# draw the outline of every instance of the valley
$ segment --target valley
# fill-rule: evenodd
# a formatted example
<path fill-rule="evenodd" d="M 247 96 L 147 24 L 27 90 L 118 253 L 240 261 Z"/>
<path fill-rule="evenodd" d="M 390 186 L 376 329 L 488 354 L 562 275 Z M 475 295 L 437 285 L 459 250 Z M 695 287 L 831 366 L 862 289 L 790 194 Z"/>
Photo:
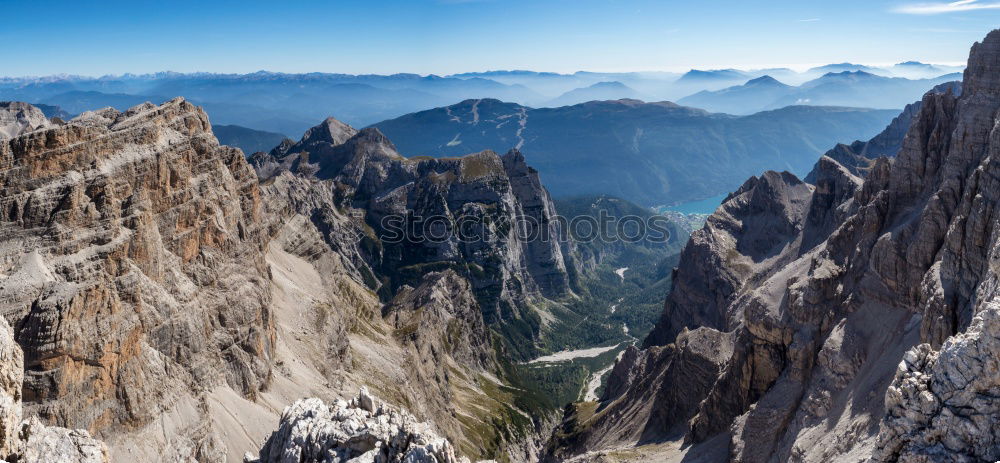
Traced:
<path fill-rule="evenodd" d="M 0 463 L 971 463 L 1000 461 L 1000 49 L 999 9 L 990 2 L 699 4 L 651 2 L 395 1 L 223 5 L 219 2 L 85 5 L 57 0 L 9 5 L 0 98 Z"/>

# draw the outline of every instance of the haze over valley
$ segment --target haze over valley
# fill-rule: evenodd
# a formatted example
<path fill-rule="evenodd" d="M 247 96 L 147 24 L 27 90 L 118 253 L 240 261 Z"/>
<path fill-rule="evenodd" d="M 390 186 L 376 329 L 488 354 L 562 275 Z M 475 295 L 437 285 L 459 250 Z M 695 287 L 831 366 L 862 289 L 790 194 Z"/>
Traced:
<path fill-rule="evenodd" d="M 387 0 L 235 5 L 209 1 L 146 5 L 115 1 L 94 5 L 59 1 L 8 4 L 0 91 L 0 463 L 397 463 L 853 462 L 906 463 L 1000 461 L 1000 202 L 1000 4 L 983 0 L 913 3 L 686 3 L 653 1 Z"/>

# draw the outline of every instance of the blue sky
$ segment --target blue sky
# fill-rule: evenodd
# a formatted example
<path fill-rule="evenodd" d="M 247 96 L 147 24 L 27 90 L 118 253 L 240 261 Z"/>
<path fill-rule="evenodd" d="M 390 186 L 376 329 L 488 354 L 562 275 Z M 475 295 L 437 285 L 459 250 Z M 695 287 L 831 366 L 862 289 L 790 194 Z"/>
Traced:
<path fill-rule="evenodd" d="M 254 71 L 376 73 L 410 72 L 444 74 L 492 69 L 528 69 L 563 72 L 584 71 L 682 70 L 692 68 L 798 66 L 847 61 L 876 64 L 914 59 L 929 62 L 963 62 L 972 43 L 1000 24 L 1000 2 L 983 0 L 948 2 L 842 0 L 838 1 L 750 0 L 735 1 L 611 0 L 405 0 L 264 2 L 260 1 L 28 1 L 0 0 L 5 21 L 0 31 L 0 75 L 15 76 L 65 73 L 87 75 L 173 71 L 250 72 Z"/>

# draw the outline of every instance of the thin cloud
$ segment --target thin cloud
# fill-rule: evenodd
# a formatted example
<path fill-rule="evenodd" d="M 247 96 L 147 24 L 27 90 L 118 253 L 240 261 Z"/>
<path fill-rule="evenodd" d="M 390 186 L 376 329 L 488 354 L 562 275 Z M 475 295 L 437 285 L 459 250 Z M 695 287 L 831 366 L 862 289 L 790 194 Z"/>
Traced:
<path fill-rule="evenodd" d="M 1000 9 L 1000 2 L 981 2 L 978 0 L 960 0 L 955 2 L 945 3 L 917 3 L 900 6 L 893 10 L 898 13 L 921 15 L 927 15 L 969 11 L 982 10 Z"/>
<path fill-rule="evenodd" d="M 810 18 L 808 19 L 800 19 L 796 21 L 798 22 L 816 22 L 821 20 L 818 18 Z"/>

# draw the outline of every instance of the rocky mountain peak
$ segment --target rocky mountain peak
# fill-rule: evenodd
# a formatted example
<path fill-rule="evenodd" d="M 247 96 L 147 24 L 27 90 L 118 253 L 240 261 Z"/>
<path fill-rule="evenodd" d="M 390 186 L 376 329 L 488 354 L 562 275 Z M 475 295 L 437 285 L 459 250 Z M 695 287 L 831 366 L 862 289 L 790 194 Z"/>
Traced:
<path fill-rule="evenodd" d="M 787 86 L 776 79 L 768 75 L 765 75 L 760 77 L 747 81 L 745 85 L 748 86 L 773 86 L 780 87 Z"/>
<path fill-rule="evenodd" d="M 528 172 L 530 168 L 533 171 L 530 166 L 528 166 L 525 158 L 521 151 L 516 149 L 511 149 L 501 157 L 505 168 L 509 172 Z"/>
<path fill-rule="evenodd" d="M 41 110 L 27 103 L 19 102 L 0 102 L 0 139 L 5 138 L 12 138 L 21 134 L 48 127 L 52 125 Z"/>
<path fill-rule="evenodd" d="M 403 157 L 397 151 L 395 145 L 377 128 L 370 127 L 363 129 L 348 141 L 358 146 L 365 147 L 367 152 L 380 152 L 393 159 L 399 159 Z"/>
<path fill-rule="evenodd" d="M 320 124 L 306 131 L 301 139 L 300 143 L 312 143 L 323 142 L 338 145 L 342 144 L 359 132 L 349 125 L 338 120 L 333 117 L 329 117 Z"/>
<path fill-rule="evenodd" d="M 963 89 L 965 93 L 995 95 L 1000 94 L 1000 30 L 994 30 L 985 37 L 982 42 L 978 42 L 973 45 L 964 75 Z"/>

